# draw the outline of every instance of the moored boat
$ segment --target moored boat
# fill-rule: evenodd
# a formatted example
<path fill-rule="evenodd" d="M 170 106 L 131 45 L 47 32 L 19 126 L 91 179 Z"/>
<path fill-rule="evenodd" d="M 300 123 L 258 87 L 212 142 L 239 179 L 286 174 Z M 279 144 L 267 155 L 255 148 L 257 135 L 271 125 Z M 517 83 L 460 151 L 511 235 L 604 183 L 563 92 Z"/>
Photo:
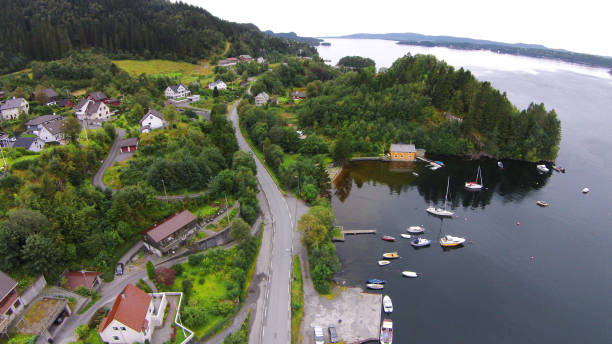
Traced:
<path fill-rule="evenodd" d="M 586 187 L 582 189 L 582 193 L 585 194 L 591 191 L 590 190 L 588 187 Z"/>
<path fill-rule="evenodd" d="M 552 168 L 556 171 L 561 173 L 565 173 L 565 168 L 559 166 L 553 165 Z"/>
<path fill-rule="evenodd" d="M 394 259 L 399 258 L 399 256 L 397 252 L 387 252 L 389 253 L 385 253 L 381 256 L 386 259 Z"/>
<path fill-rule="evenodd" d="M 367 282 L 369 284 L 384 284 L 387 282 L 384 280 L 373 278 L 370 279 L 368 279 Z"/>
<path fill-rule="evenodd" d="M 431 206 L 426 209 L 427 212 L 432 214 L 435 215 L 443 217 L 449 217 L 453 215 L 455 213 L 446 209 L 447 202 L 450 183 L 450 177 L 448 177 L 446 195 L 445 194 L 444 208 L 442 208 Z"/>
<path fill-rule="evenodd" d="M 401 234 L 401 237 L 406 239 L 410 239 L 411 237 L 411 235 L 407 234 Z"/>
<path fill-rule="evenodd" d="M 465 182 L 465 188 L 469 190 L 476 191 L 480 191 L 483 187 L 482 174 L 480 166 L 478 166 L 477 174 L 476 177 L 475 181 L 467 182 Z"/>
<path fill-rule="evenodd" d="M 500 169 L 503 169 L 504 167 L 503 163 L 501 162 L 503 161 L 498 161 L 497 164 Z"/>
<path fill-rule="evenodd" d="M 424 228 L 423 226 L 411 226 L 407 228 L 406 231 L 413 234 L 419 234 L 423 233 L 425 229 Z"/>
<path fill-rule="evenodd" d="M 431 241 L 427 239 L 423 238 L 416 238 L 413 240 L 411 240 L 410 244 L 415 247 L 422 247 L 430 245 Z"/>
<path fill-rule="evenodd" d="M 383 298 L 383 306 L 384 312 L 388 314 L 393 312 L 393 307 L 391 299 L 388 295 L 385 295 Z"/>
<path fill-rule="evenodd" d="M 415 278 L 419 277 L 417 276 L 419 275 L 415 272 L 411 271 L 403 271 L 402 274 L 404 277 Z"/>
<path fill-rule="evenodd" d="M 381 284 L 377 284 L 370 283 L 366 284 L 366 286 L 368 289 L 377 290 L 382 290 L 384 287 L 385 286 Z"/>
<path fill-rule="evenodd" d="M 382 325 L 381 324 L 380 340 L 380 344 L 392 344 L 393 338 L 393 324 L 392 320 L 388 319 L 384 319 Z"/>
<path fill-rule="evenodd" d="M 547 207 L 549 204 L 547 202 L 539 200 L 539 201 L 536 202 L 536 204 L 542 207 Z"/>
<path fill-rule="evenodd" d="M 452 247 L 462 245 L 466 240 L 465 238 L 457 237 L 449 235 L 446 235 L 440 239 L 440 242 L 441 246 L 446 247 Z"/>
<path fill-rule="evenodd" d="M 379 266 L 384 266 L 390 264 L 390 261 L 386 260 L 379 260 L 378 263 Z"/>
<path fill-rule="evenodd" d="M 542 173 L 546 173 L 550 172 L 550 171 L 546 165 L 544 164 L 540 164 L 536 166 L 537 170 Z"/>
<path fill-rule="evenodd" d="M 396 240 L 395 237 L 390 236 L 386 235 L 384 235 L 383 237 L 382 235 L 382 240 L 387 241 L 394 242 Z"/>

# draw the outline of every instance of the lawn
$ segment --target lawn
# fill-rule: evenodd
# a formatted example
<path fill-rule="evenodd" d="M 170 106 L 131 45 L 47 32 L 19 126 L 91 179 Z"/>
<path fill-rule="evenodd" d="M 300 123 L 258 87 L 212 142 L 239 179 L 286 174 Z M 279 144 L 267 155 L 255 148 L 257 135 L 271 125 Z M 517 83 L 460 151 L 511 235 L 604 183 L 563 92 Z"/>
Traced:
<path fill-rule="evenodd" d="M 114 63 L 120 68 L 126 71 L 133 77 L 143 74 L 149 75 L 154 77 L 158 76 L 179 77 L 183 83 L 188 83 L 197 80 L 202 76 L 212 75 L 213 71 L 210 67 L 178 61 L 160 60 L 115 60 Z"/>
<path fill-rule="evenodd" d="M 295 255 L 293 261 L 293 277 L 291 287 L 291 336 L 293 344 L 297 343 L 303 312 L 304 295 L 303 294 L 303 283 L 299 256 Z"/>
<path fill-rule="evenodd" d="M 129 159 L 121 162 L 116 162 L 109 168 L 105 172 L 103 179 L 104 184 L 109 187 L 113 189 L 119 189 L 123 187 L 119 177 L 123 167 Z"/>

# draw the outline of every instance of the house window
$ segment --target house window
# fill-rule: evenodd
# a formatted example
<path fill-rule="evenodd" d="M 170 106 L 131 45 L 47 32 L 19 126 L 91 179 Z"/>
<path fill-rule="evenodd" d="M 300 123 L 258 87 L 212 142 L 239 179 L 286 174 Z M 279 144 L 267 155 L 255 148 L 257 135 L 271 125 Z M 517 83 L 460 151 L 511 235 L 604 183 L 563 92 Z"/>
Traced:
<path fill-rule="evenodd" d="M 117 341 L 119 340 L 119 337 L 117 336 L 113 336 L 113 339 Z"/>
<path fill-rule="evenodd" d="M 14 304 L 15 307 L 19 307 L 21 304 L 20 300 L 18 298 Z"/>
<path fill-rule="evenodd" d="M 9 308 L 6 314 L 9 316 L 13 314 L 13 309 L 11 308 Z"/>
<path fill-rule="evenodd" d="M 123 331 L 126 331 L 126 328 L 125 327 L 121 327 L 122 332 Z"/>
<path fill-rule="evenodd" d="M 112 329 L 116 331 L 118 330 L 118 327 L 113 327 Z"/>

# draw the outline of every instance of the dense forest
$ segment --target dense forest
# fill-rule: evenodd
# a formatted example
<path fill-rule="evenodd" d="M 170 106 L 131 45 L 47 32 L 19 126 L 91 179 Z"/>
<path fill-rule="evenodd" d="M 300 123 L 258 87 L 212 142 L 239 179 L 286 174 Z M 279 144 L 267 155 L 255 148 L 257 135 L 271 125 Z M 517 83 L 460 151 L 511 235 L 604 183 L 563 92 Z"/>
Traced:
<path fill-rule="evenodd" d="M 554 160 L 557 154 L 561 136 L 560 123 L 554 111 L 547 111 L 543 104 L 531 104 L 527 109 L 520 111 L 513 106 L 505 95 L 493 88 L 489 82 L 480 82 L 468 71 L 461 69 L 457 70 L 432 56 L 417 55 L 413 56 L 408 55 L 397 60 L 386 73 L 376 74 L 373 67 L 345 73 L 316 87 L 308 85 L 307 89 L 315 89 L 306 102 L 300 103 L 298 111 L 300 127 L 326 137 L 335 138 L 335 147 L 346 147 L 338 152 L 337 160 L 354 152 L 369 154 L 378 154 L 388 151 L 390 143 L 411 142 L 433 153 L 452 154 L 474 154 L 482 153 L 496 157 L 531 161 L 544 160 Z"/>
<path fill-rule="evenodd" d="M 49 60 L 61 58 L 73 50 L 93 48 L 112 56 L 194 60 L 210 57 L 215 54 L 223 54 L 228 41 L 230 46 L 227 56 L 247 54 L 269 58 L 287 53 L 312 55 L 315 51 L 307 44 L 269 36 L 263 33 L 252 24 L 238 24 L 225 21 L 213 16 L 204 9 L 179 2 L 173 3 L 166 0 L 0 0 L 0 20 L 3 24 L 0 28 L 0 74 L 20 69 L 32 60 Z"/>

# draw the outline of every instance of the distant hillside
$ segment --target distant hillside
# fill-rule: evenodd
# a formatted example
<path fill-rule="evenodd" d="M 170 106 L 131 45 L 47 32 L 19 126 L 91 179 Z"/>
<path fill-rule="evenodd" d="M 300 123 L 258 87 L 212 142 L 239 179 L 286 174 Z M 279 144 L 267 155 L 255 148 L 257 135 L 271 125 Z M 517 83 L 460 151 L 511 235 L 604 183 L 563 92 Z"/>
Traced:
<path fill-rule="evenodd" d="M 153 58 L 194 60 L 223 53 L 227 42 L 232 43 L 227 55 L 249 54 L 255 56 L 283 53 L 295 53 L 300 49 L 309 55 L 315 51 L 305 44 L 289 44 L 284 40 L 264 35 L 255 25 L 231 23 L 218 18 L 201 8 L 181 3 L 172 3 L 167 0 L 0 0 L 0 66 L 0 73 L 21 68 L 30 60 L 51 60 L 63 57 L 71 50 L 89 48 L 120 57 L 140 56 L 146 58 Z"/>
<path fill-rule="evenodd" d="M 283 33 L 275 33 L 271 30 L 267 30 L 263 32 L 268 35 L 273 37 L 291 39 L 300 42 L 308 44 L 314 46 L 318 46 L 324 40 L 320 39 L 311 37 L 302 37 L 298 36 L 295 32 Z"/>
<path fill-rule="evenodd" d="M 488 50 L 499 53 L 532 57 L 552 59 L 591 66 L 608 68 L 612 67 L 612 57 L 608 57 L 586 54 L 572 52 L 560 49 L 551 49 L 542 45 L 532 44 L 499 42 L 462 37 L 444 36 L 433 36 L 414 33 L 397 33 L 375 34 L 358 33 L 334 38 L 367 39 L 381 39 L 399 41 L 399 44 L 414 45 L 430 47 L 437 47 L 437 46 L 463 50 Z"/>

